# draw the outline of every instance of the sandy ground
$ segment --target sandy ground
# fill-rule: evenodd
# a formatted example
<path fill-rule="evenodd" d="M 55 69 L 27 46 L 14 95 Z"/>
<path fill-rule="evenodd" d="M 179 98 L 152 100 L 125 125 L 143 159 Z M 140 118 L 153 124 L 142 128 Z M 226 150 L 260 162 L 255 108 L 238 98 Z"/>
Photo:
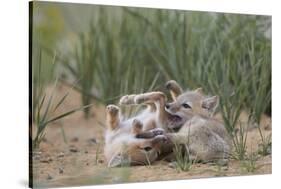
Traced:
<path fill-rule="evenodd" d="M 71 186 L 83 185 L 106 184 L 130 182 L 159 181 L 175 180 L 197 178 L 261 174 L 271 174 L 272 168 L 271 154 L 264 157 L 260 156 L 256 163 L 256 169 L 252 172 L 247 172 L 238 160 L 230 160 L 228 166 L 220 167 L 222 166 L 207 164 L 194 164 L 190 171 L 185 172 L 169 167 L 168 162 L 162 161 L 158 161 L 149 166 L 139 166 L 124 168 L 107 168 L 104 160 L 103 151 L 104 140 L 103 142 L 105 114 L 105 107 L 101 105 L 96 105 L 91 110 L 91 115 L 88 120 L 84 119 L 82 112 L 78 112 L 61 120 L 49 125 L 46 131 L 45 140 L 41 143 L 39 148 L 33 154 L 33 179 L 35 187 L 48 187 Z M 80 101 L 80 94 L 72 90 L 63 105 L 55 114 L 56 115 L 68 110 L 81 106 Z M 260 138 L 257 128 L 251 128 L 248 132 L 247 144 L 248 150 L 253 152 L 257 151 Z M 262 120 L 262 130 L 265 135 L 271 134 L 271 118 L 264 116 Z M 70 89 L 60 85 L 56 91 L 56 97 L 60 98 Z M 245 120 L 247 114 L 242 114 L 241 121 Z"/>

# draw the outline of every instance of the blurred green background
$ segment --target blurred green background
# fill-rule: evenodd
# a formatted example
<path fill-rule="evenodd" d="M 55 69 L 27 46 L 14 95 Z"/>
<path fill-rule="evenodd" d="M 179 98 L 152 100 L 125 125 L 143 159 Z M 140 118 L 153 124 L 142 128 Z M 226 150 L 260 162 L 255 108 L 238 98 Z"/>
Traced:
<path fill-rule="evenodd" d="M 201 86 L 207 94 L 220 95 L 220 109 L 227 128 L 232 131 L 242 110 L 246 110 L 250 114 L 249 119 L 256 123 L 260 122 L 261 115 L 265 113 L 271 116 L 271 16 L 214 13 L 206 12 L 119 7 L 47 2 L 33 2 L 32 56 L 33 80 L 33 101 L 40 101 L 45 87 L 54 84 L 55 79 L 73 86 L 81 93 L 81 104 L 85 105 L 98 102 L 103 104 L 116 103 L 121 95 L 156 90 L 164 90 L 164 83 L 172 78 L 185 88 L 193 89 Z M 33 111 L 38 109 L 39 103 L 34 103 Z M 84 112 L 87 119 L 90 110 L 86 108 Z M 40 74 L 36 74 L 40 65 Z"/>

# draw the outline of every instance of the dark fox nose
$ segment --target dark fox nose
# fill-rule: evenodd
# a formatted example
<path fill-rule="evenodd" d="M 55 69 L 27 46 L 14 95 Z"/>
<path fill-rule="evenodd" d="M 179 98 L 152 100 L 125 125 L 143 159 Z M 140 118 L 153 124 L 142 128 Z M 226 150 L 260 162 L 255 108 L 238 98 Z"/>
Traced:
<path fill-rule="evenodd" d="M 165 104 L 165 108 L 168 109 L 170 108 L 170 105 L 169 104 Z"/>

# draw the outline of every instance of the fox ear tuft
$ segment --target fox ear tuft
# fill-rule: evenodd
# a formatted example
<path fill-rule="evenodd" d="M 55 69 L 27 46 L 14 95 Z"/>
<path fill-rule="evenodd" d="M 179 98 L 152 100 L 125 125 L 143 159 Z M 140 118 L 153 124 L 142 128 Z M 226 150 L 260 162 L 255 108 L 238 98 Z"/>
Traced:
<path fill-rule="evenodd" d="M 126 166 L 130 165 L 130 159 L 127 157 L 119 154 L 115 156 L 108 162 L 108 167 L 119 167 Z"/>
<path fill-rule="evenodd" d="M 202 108 L 204 108 L 210 111 L 214 112 L 216 108 L 218 105 L 219 101 L 219 97 L 217 96 L 211 96 L 213 97 L 208 97 L 203 100 L 202 104 Z"/>
<path fill-rule="evenodd" d="M 203 95 L 203 90 L 200 86 L 200 88 L 197 88 L 195 91 L 195 92 L 200 94 Z"/>

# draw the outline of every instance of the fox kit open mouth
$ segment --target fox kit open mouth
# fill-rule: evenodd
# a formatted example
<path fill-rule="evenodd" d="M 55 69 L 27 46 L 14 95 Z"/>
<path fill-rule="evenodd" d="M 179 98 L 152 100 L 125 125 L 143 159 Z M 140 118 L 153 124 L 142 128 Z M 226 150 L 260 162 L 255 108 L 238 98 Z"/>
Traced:
<path fill-rule="evenodd" d="M 168 114 L 168 117 L 169 121 L 173 122 L 178 123 L 182 121 L 182 118 L 180 116 L 176 115 Z"/>
<path fill-rule="evenodd" d="M 182 117 L 176 114 L 171 114 L 170 112 L 166 111 L 167 113 L 167 117 L 168 125 L 167 125 L 169 129 L 175 132 L 177 131 L 181 128 L 185 121 L 184 121 Z"/>

